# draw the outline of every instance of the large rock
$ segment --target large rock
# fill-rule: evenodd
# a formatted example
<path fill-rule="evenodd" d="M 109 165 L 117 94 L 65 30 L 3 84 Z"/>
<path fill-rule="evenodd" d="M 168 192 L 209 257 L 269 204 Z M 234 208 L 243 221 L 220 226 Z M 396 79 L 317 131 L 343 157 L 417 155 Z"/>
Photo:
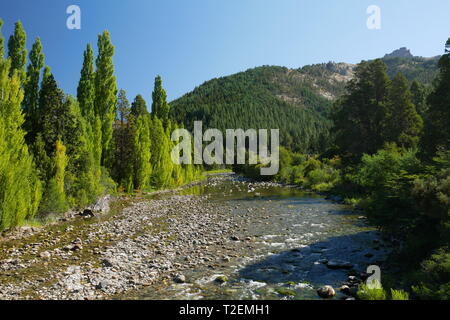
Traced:
<path fill-rule="evenodd" d="M 328 285 L 327 285 L 318 289 L 317 292 L 320 297 L 323 298 L 327 299 L 332 298 L 336 295 L 336 293 L 333 287 Z"/>
<path fill-rule="evenodd" d="M 186 279 L 184 275 L 183 274 L 179 274 L 175 276 L 173 280 L 176 283 L 185 283 L 186 281 Z"/>
<path fill-rule="evenodd" d="M 227 282 L 228 280 L 227 276 L 223 275 L 219 275 L 214 281 L 221 284 Z"/>

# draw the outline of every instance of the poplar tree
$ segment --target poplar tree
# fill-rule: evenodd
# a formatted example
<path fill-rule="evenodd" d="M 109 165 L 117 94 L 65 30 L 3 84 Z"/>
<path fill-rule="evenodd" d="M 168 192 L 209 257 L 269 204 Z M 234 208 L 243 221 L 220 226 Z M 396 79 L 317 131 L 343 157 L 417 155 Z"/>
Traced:
<path fill-rule="evenodd" d="M 54 169 L 53 176 L 48 183 L 46 187 L 45 195 L 45 199 L 43 204 L 42 209 L 45 213 L 59 213 L 63 212 L 68 209 L 65 190 L 65 182 L 66 168 L 68 164 L 68 158 L 66 154 L 66 148 L 60 140 L 56 140 L 55 149 L 53 160 L 53 167 Z"/>
<path fill-rule="evenodd" d="M 3 59 L 4 57 L 4 38 L 1 31 L 3 25 L 3 21 L 4 20 L 0 19 L 0 59 Z"/>
<path fill-rule="evenodd" d="M 41 198 L 41 184 L 37 176 L 37 172 L 34 166 L 32 157 L 29 153 L 25 140 L 25 133 L 22 128 L 24 118 L 21 109 L 21 105 L 23 98 L 23 92 L 19 75 L 15 73 L 9 78 L 11 67 L 11 60 L 6 60 L 0 59 L 0 229 L 6 229 L 18 225 L 31 218 L 36 214 Z"/>
<path fill-rule="evenodd" d="M 15 28 L 14 32 L 10 37 L 8 41 L 8 54 L 11 61 L 10 77 L 15 72 L 17 72 L 23 85 L 26 78 L 26 63 L 27 59 L 26 38 L 26 34 L 22 24 L 19 20 L 15 24 Z"/>
<path fill-rule="evenodd" d="M 172 176 L 173 164 L 170 153 L 171 151 L 171 141 L 164 129 L 162 121 L 156 117 L 153 117 L 151 124 L 151 152 L 152 174 L 151 181 L 153 186 L 157 188 L 162 188 L 171 185 L 172 181 L 171 180 Z"/>
<path fill-rule="evenodd" d="M 389 86 L 388 95 L 388 100 L 386 104 L 385 135 L 385 141 L 390 142 L 394 142 L 398 145 L 405 148 L 412 148 L 417 146 L 423 126 L 423 121 L 419 114 L 418 114 L 412 101 L 412 95 L 409 89 L 408 80 L 400 73 L 398 73 Z"/>
<path fill-rule="evenodd" d="M 70 182 L 70 186 L 67 189 L 68 195 L 73 199 L 72 202 L 79 206 L 84 206 L 95 202 L 98 196 L 106 190 L 102 184 L 102 174 L 99 160 L 97 154 L 96 130 L 100 130 L 99 121 L 95 121 L 93 127 L 88 120 L 83 117 L 78 103 L 74 98 L 69 96 L 65 100 L 66 109 L 70 116 L 67 118 L 71 121 L 67 124 L 74 135 L 65 134 L 68 144 L 67 152 L 69 159 L 66 180 Z"/>
<path fill-rule="evenodd" d="M 116 95 L 117 91 L 116 86 L 116 79 L 114 75 L 114 67 L 113 63 L 114 47 L 111 42 L 109 32 L 105 30 L 98 38 L 98 55 L 96 61 L 95 90 L 95 110 L 101 121 L 102 125 L 102 158 L 101 162 L 103 166 L 111 168 L 113 155 L 113 125 L 116 115 Z"/>
<path fill-rule="evenodd" d="M 27 78 L 25 86 L 25 95 L 23 105 L 23 109 L 25 113 L 25 129 L 28 133 L 27 138 L 29 144 L 34 141 L 38 129 L 37 125 L 38 119 L 39 91 L 40 77 L 41 71 L 44 66 L 44 56 L 41 43 L 39 36 L 33 45 L 32 49 L 29 56 L 30 62 L 27 69 Z"/>
<path fill-rule="evenodd" d="M 135 123 L 134 137 L 133 141 L 134 161 L 134 175 L 133 184 L 136 189 L 143 189 L 149 186 L 150 182 L 150 178 L 152 170 L 151 162 L 151 146 L 149 116 L 145 114 L 138 116 Z"/>
<path fill-rule="evenodd" d="M 94 58 L 94 54 L 90 44 L 88 44 L 86 49 L 84 52 L 84 58 L 79 83 L 77 89 L 77 100 L 78 100 L 82 115 L 92 123 L 95 116 L 94 101 L 95 103 L 95 81 Z"/>
<path fill-rule="evenodd" d="M 89 136 L 90 147 L 92 150 L 95 166 L 99 168 L 101 164 L 102 146 L 102 123 L 100 115 L 96 114 L 95 103 L 95 95 L 96 91 L 95 84 L 95 77 L 94 54 L 91 45 L 88 44 L 84 53 L 83 65 L 80 74 L 80 78 L 77 89 L 77 98 L 81 114 L 87 122 L 87 133 Z"/>
<path fill-rule="evenodd" d="M 154 89 L 152 96 L 152 114 L 159 118 L 163 122 L 164 128 L 167 128 L 169 116 L 170 108 L 169 104 L 167 102 L 167 95 L 162 85 L 162 80 L 159 75 L 155 78 Z"/>
<path fill-rule="evenodd" d="M 185 176 L 183 170 L 184 169 L 181 164 L 177 164 L 173 163 L 172 177 L 173 183 L 176 186 L 183 185 Z M 176 141 L 172 141 L 170 138 L 170 134 L 169 132 L 170 150 L 171 150 L 179 143 Z M 174 130 L 178 129 L 178 127 L 176 123 L 174 123 L 176 122 L 172 123 L 171 128 Z"/>

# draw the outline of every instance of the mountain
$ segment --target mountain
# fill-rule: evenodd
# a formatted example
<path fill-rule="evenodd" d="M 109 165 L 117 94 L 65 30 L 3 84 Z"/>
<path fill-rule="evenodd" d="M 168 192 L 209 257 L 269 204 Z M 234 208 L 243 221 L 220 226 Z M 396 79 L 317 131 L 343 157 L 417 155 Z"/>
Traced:
<path fill-rule="evenodd" d="M 402 47 L 402 48 L 395 50 L 391 53 L 384 56 L 385 60 L 387 58 L 411 58 L 415 57 L 411 54 L 410 50 L 405 47 Z"/>
<path fill-rule="evenodd" d="M 388 67 L 388 75 L 392 78 L 399 72 L 403 73 L 410 81 L 414 80 L 418 80 L 426 85 L 431 85 L 433 81 L 436 77 L 438 73 L 438 63 L 440 56 L 429 58 L 419 57 L 415 56 L 411 58 L 399 57 L 386 57 L 382 59 Z"/>
<path fill-rule="evenodd" d="M 320 77 L 309 72 L 294 70 L 282 67 L 264 66 L 245 71 L 231 76 L 213 79 L 206 82 L 181 98 L 171 102 L 171 112 L 173 117 L 184 124 L 191 131 L 194 120 L 202 120 L 205 127 L 216 128 L 223 130 L 230 128 L 255 129 L 261 129 L 280 128 L 280 138 L 283 145 L 306 152 L 319 151 L 328 134 L 330 122 L 321 114 L 331 106 L 333 97 L 342 90 L 344 80 L 330 80 L 329 85 L 321 85 Z M 325 69 L 319 71 L 329 73 Z"/>
<path fill-rule="evenodd" d="M 174 118 L 183 123 L 187 129 L 192 130 L 194 120 L 202 120 L 205 127 L 223 129 L 231 128 L 254 129 L 280 128 L 281 144 L 294 150 L 307 153 L 321 151 L 325 148 L 331 123 L 328 119 L 329 110 L 335 100 L 344 93 L 347 82 L 353 78 L 355 64 L 329 62 L 321 64 L 310 65 L 297 69 L 274 66 L 262 66 L 232 75 L 207 81 L 182 97 L 171 102 L 171 113 Z M 431 58 L 413 57 L 405 47 L 383 57 L 388 67 L 388 73 L 391 78 L 401 71 L 410 81 L 416 79 L 429 86 L 437 74 L 438 57 Z"/>

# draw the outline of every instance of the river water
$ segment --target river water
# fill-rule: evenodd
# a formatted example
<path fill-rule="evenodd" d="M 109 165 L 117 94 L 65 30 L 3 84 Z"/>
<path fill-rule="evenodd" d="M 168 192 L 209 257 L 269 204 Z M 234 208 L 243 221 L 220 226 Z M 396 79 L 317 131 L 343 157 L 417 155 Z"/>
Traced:
<path fill-rule="evenodd" d="M 202 184 L 180 191 L 185 195 L 208 195 L 208 201 L 218 202 L 234 216 L 240 227 L 236 234 L 240 244 L 236 254 L 218 267 L 190 270 L 184 274 L 187 281 L 181 284 L 175 283 L 159 286 L 151 286 L 138 293 L 139 299 L 319 299 L 315 289 L 323 285 L 330 285 L 337 289 L 351 275 L 365 271 L 368 265 L 379 264 L 385 259 L 386 251 L 379 239 L 379 233 L 367 224 L 362 214 L 352 212 L 348 207 L 328 201 L 321 196 L 303 191 L 297 188 L 280 186 L 269 183 L 253 183 L 232 175 L 226 175 L 219 177 L 215 177 Z M 328 264 L 336 261 L 346 264 L 346 268 L 332 269 Z M 337 299 L 346 297 L 338 292 Z M 223 284 L 216 278 L 227 279 Z"/>

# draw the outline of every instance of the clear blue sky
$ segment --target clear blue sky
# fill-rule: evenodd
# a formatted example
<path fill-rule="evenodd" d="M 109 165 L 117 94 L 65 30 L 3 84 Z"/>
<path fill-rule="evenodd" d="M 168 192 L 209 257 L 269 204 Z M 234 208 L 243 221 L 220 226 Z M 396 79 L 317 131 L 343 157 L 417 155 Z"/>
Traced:
<path fill-rule="evenodd" d="M 450 37 L 450 1 L 445 0 L 244 0 L 40 0 L 2 0 L 0 4 L 0 16 L 4 21 L 3 34 L 7 39 L 12 31 L 14 22 L 20 18 L 28 34 L 27 45 L 29 49 L 37 36 L 41 36 L 46 59 L 61 87 L 68 93 L 75 94 L 82 62 L 82 54 L 88 41 L 96 47 L 97 35 L 105 29 L 109 30 L 116 49 L 115 62 L 118 87 L 126 90 L 131 101 L 138 92 L 142 94 L 150 105 L 154 76 L 161 74 L 170 99 L 177 98 L 195 87 L 212 78 L 231 74 L 261 65 L 278 65 L 296 68 L 307 64 L 331 61 L 356 63 L 363 59 L 377 58 L 402 46 L 409 47 L 414 55 L 433 56 L 442 54 L 445 41 Z M 66 26 L 66 8 L 72 4 L 80 5 L 82 15 L 82 30 L 68 30 Z M 380 6 L 382 15 L 382 30 L 369 30 L 366 26 L 366 8 L 372 4 Z"/>

